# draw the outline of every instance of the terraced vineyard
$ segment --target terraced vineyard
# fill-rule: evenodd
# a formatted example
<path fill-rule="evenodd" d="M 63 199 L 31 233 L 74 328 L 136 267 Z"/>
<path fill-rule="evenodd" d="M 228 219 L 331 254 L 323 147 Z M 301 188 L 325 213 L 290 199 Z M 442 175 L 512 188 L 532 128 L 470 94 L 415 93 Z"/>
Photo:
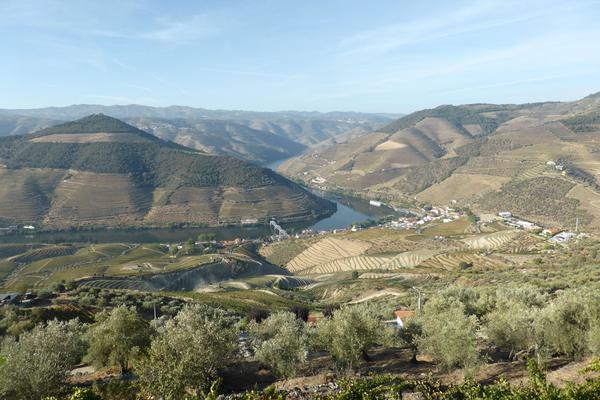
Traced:
<path fill-rule="evenodd" d="M 150 291 L 154 289 L 149 284 L 145 282 L 140 280 L 128 279 L 95 279 L 93 280 L 85 281 L 80 284 L 83 286 L 93 287 L 103 289 L 124 289 L 144 291 Z"/>
<path fill-rule="evenodd" d="M 122 288 L 155 291 L 194 291 L 207 286 L 222 282 L 272 274 L 284 274 L 286 271 L 278 267 L 256 262 L 241 262 L 223 258 L 218 261 L 210 262 L 212 256 L 199 256 L 204 258 L 200 262 L 196 257 L 192 257 L 194 262 L 190 262 L 189 267 L 185 268 L 167 270 L 159 273 L 146 273 L 133 277 L 128 276 L 105 278 L 104 277 L 85 279 L 85 284 L 89 285 L 113 288 Z M 273 278 L 274 282 L 278 278 Z"/>
<path fill-rule="evenodd" d="M 328 237 L 312 245 L 290 261 L 287 266 L 290 271 L 294 273 L 298 273 L 316 266 L 340 259 L 360 255 L 372 246 L 367 242 L 336 238 L 334 237 Z"/>
<path fill-rule="evenodd" d="M 306 286 L 314 283 L 314 280 L 306 277 L 300 277 L 284 275 L 270 274 L 269 275 L 257 276 L 241 280 L 229 281 L 218 285 L 230 288 L 234 288 L 247 290 L 252 289 L 269 287 L 270 288 L 277 288 L 287 290 Z"/>
<path fill-rule="evenodd" d="M 13 256 L 19 254 L 20 254 L 32 249 L 33 245 L 21 244 L 2 244 L 0 247 L 0 258 L 4 258 Z M 35 247 L 39 247 L 37 245 Z"/>
<path fill-rule="evenodd" d="M 322 277 L 326 280 L 342 278 L 350 271 L 375 271 L 371 273 L 388 273 L 393 275 L 396 270 L 417 268 L 434 271 L 457 269 L 461 262 L 476 268 L 491 269 L 510 264 L 511 262 L 495 254 L 482 254 L 481 251 L 496 251 L 502 253 L 516 252 L 536 246 L 542 239 L 530 234 L 500 226 L 494 227 L 493 233 L 480 234 L 465 217 L 446 224 L 432 224 L 419 234 L 412 231 L 396 231 L 377 228 L 328 236 L 313 243 L 291 260 L 287 265 L 288 270 L 297 275 L 315 278 Z M 277 243 L 276 252 L 285 253 L 287 243 L 296 251 L 307 243 L 296 239 Z"/>
<path fill-rule="evenodd" d="M 1 290 L 20 291 L 30 288 L 42 289 L 58 282 L 75 281 L 87 286 L 116 289 L 189 291 L 221 282 L 273 275 L 265 279 L 261 287 L 279 286 L 290 288 L 307 285 L 309 281 L 304 278 L 288 278 L 289 271 L 264 261 L 249 250 L 245 253 L 237 252 L 232 248 L 222 253 L 204 254 L 188 254 L 184 249 L 172 253 L 167 246 L 159 244 L 136 244 L 111 243 L 95 245 L 46 245 L 29 251 L 27 247 L 13 248 L 5 247 L 8 255 L 17 250 L 24 250 L 24 252 L 0 260 L 0 268 Z"/>
<path fill-rule="evenodd" d="M 115 225 L 122 225 L 133 224 L 136 220 L 141 220 L 152 204 L 152 191 L 147 188 L 138 188 L 129 176 L 117 174 L 101 174 L 89 172 L 74 172 L 67 175 L 53 192 L 54 200 L 44 219 L 44 223 L 52 226 L 65 228 L 69 226 L 69 221 L 74 218 L 87 224 L 99 223 L 103 221 L 108 221 Z"/>
<path fill-rule="evenodd" d="M 468 264 L 475 268 L 488 269 L 502 266 L 507 264 L 506 260 L 490 256 L 484 256 L 474 253 L 458 251 L 460 252 L 441 254 L 428 259 L 422 263 L 422 266 L 430 268 L 449 270 L 454 270 L 458 268 L 461 262 L 467 263 Z"/>
<path fill-rule="evenodd" d="M 285 265 L 291 261 L 295 257 L 310 246 L 311 239 L 307 239 L 297 240 L 291 239 L 283 243 L 277 242 L 261 247 L 260 252 L 261 255 L 270 262 L 277 265 Z"/>
<path fill-rule="evenodd" d="M 539 177 L 545 173 L 549 171 L 549 167 L 543 163 L 538 162 L 528 167 L 515 177 L 515 180 L 519 180 L 521 181 L 535 178 Z"/>
<path fill-rule="evenodd" d="M 319 274 L 334 273 L 346 271 L 357 271 L 379 269 L 389 261 L 390 257 L 379 257 L 358 255 L 360 256 L 355 256 L 337 259 L 308 268 L 301 271 L 302 275 Z"/>
<path fill-rule="evenodd" d="M 503 253 L 516 254 L 528 254 L 536 252 L 540 249 L 540 244 L 544 243 L 544 239 L 532 234 L 522 233 L 511 241 L 500 248 L 499 251 Z"/>
<path fill-rule="evenodd" d="M 0 282 L 10 275 L 17 267 L 17 264 L 12 261 L 8 260 L 4 260 L 0 261 Z"/>
<path fill-rule="evenodd" d="M 3 183 L 0 186 L 0 222 L 19 220 L 23 222 L 31 223 L 40 220 L 50 207 L 50 201 L 47 195 L 58 183 L 64 174 L 59 171 L 53 170 L 25 169 L 21 170 L 10 170 L 5 168 L 0 165 L 0 181 Z"/>
<path fill-rule="evenodd" d="M 488 234 L 467 238 L 463 240 L 467 247 L 471 249 L 497 249 L 507 244 L 517 237 L 521 232 L 516 230 L 506 230 Z"/>
<path fill-rule="evenodd" d="M 10 258 L 8 258 L 16 263 L 30 263 L 39 260 L 63 256 L 73 255 L 77 250 L 77 248 L 72 246 L 46 246 L 41 248 L 29 251 L 15 256 Z"/>
<path fill-rule="evenodd" d="M 437 252 L 433 250 L 416 250 L 414 251 L 410 251 L 398 254 L 398 255 L 392 258 L 387 262 L 381 266 L 381 269 L 392 270 L 390 269 L 410 268 L 418 266 L 435 255 Z"/>

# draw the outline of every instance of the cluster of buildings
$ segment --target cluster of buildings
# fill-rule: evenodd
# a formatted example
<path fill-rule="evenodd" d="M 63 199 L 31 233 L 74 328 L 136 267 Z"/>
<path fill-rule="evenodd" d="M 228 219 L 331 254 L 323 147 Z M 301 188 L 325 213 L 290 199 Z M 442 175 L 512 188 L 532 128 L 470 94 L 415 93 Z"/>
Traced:
<path fill-rule="evenodd" d="M 542 227 L 532 222 L 522 219 L 516 217 L 512 215 L 512 213 L 507 211 L 503 211 L 498 213 L 498 215 L 503 221 L 506 225 L 516 228 L 529 231 L 541 231 Z"/>
<path fill-rule="evenodd" d="M 328 190 L 327 181 L 326 179 L 319 176 L 313 177 L 310 181 L 311 186 L 319 190 L 326 191 Z"/>
<path fill-rule="evenodd" d="M 8 235 L 12 234 L 16 234 L 20 232 L 31 232 L 35 230 L 35 226 L 31 225 L 25 225 L 21 226 L 17 225 L 11 225 L 4 227 L 0 227 L 0 236 Z"/>
<path fill-rule="evenodd" d="M 449 207 L 432 207 L 431 209 L 425 210 L 422 215 L 415 215 L 415 214 L 399 217 L 397 220 L 389 221 L 388 226 L 395 229 L 411 229 L 418 228 L 427 223 L 434 221 L 440 221 L 443 223 L 448 223 L 462 217 L 464 213 Z"/>
<path fill-rule="evenodd" d="M 32 304 L 37 297 L 35 293 L 30 290 L 28 290 L 23 296 L 20 292 L 0 293 L 0 305 L 9 305 L 7 304 L 27 306 Z"/>
<path fill-rule="evenodd" d="M 511 212 L 505 211 L 503 212 L 499 212 L 498 215 L 505 224 L 516 228 L 541 234 L 552 242 L 559 243 L 565 243 L 578 236 L 577 233 L 566 231 L 560 228 L 554 227 L 544 228 L 532 222 L 514 217 Z"/>
<path fill-rule="evenodd" d="M 551 161 L 547 161 L 546 165 L 547 165 L 554 168 L 555 169 L 564 173 L 565 171 L 565 166 L 554 161 L 550 160 Z"/>

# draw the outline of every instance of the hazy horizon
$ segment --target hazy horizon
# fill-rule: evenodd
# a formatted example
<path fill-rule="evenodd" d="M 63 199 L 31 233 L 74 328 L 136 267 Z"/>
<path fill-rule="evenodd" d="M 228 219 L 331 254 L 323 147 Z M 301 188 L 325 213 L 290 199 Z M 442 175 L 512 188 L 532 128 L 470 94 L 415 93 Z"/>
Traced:
<path fill-rule="evenodd" d="M 263 1 L 196 2 L 182 1 L 170 4 L 147 0 L 111 1 L 99 3 L 24 0 L 10 0 L 0 3 L 0 32 L 4 40 L 4 61 L 0 66 L 1 108 L 14 109 L 84 104 L 168 106 L 178 105 L 215 110 L 287 111 L 344 111 L 386 113 L 406 113 L 443 104 L 492 103 L 516 103 L 575 100 L 600 90 L 600 29 L 596 22 L 600 14 L 600 1 L 594 0 L 564 3 L 557 1 L 469 1 L 451 2 L 433 1 L 417 4 L 383 1 L 376 8 L 357 1 L 310 2 L 306 3 Z"/>

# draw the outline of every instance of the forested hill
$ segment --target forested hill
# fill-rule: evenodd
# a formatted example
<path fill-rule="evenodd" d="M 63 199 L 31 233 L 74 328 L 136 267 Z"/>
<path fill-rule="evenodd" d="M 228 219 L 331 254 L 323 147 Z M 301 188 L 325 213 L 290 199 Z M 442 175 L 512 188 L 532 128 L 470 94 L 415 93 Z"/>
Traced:
<path fill-rule="evenodd" d="M 12 136 L 0 139 L 0 174 L 5 190 L 0 190 L 0 222 L 43 222 L 48 225 L 113 224 L 137 225 L 147 223 L 154 225 L 177 222 L 210 224 L 237 223 L 247 219 L 266 221 L 270 218 L 285 220 L 304 220 L 331 213 L 335 209 L 334 205 L 313 195 L 294 183 L 270 170 L 232 157 L 211 155 L 160 139 L 114 118 L 103 115 L 92 115 L 76 121 L 51 127 L 29 135 Z M 16 202 L 20 204 L 21 211 L 11 206 Z"/>
<path fill-rule="evenodd" d="M 234 185 L 248 187 L 287 183 L 285 179 L 269 170 L 230 157 L 210 156 L 174 143 L 162 140 L 121 121 L 101 114 L 95 114 L 79 120 L 47 128 L 27 136 L 4 138 L 0 141 L 0 156 L 7 167 L 12 169 L 25 168 L 37 168 L 70 169 L 100 173 L 130 174 L 139 185 L 160 186 L 175 182 L 199 187 L 217 185 Z M 75 142 L 64 135 L 79 135 L 81 141 Z M 129 135 L 133 135 L 143 141 L 133 141 Z M 113 134 L 106 139 L 100 135 Z"/>

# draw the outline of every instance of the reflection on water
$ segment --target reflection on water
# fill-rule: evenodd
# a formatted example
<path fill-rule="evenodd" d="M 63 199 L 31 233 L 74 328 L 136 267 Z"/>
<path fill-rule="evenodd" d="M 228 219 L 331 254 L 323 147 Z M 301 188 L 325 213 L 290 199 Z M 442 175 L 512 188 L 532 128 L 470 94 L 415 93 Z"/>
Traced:
<path fill-rule="evenodd" d="M 191 238 L 196 238 L 203 233 L 214 234 L 217 240 L 231 240 L 237 238 L 255 239 L 269 236 L 273 233 L 267 226 L 259 226 L 255 227 L 232 227 L 198 228 L 127 230 L 102 230 L 71 232 L 58 232 L 40 233 L 33 235 L 18 235 L 0 236 L 0 243 L 16 242 L 25 243 L 34 242 L 57 243 L 77 242 L 84 243 L 106 243 L 117 242 L 140 243 L 171 243 L 185 241 Z M 346 228 L 350 223 L 363 221 L 375 216 L 356 211 L 353 207 L 340 202 L 345 200 L 329 198 L 337 204 L 337 211 L 330 216 L 315 222 L 288 224 L 282 226 L 290 233 L 300 232 L 305 229 L 310 228 L 316 231 Z"/>
<path fill-rule="evenodd" d="M 360 222 L 369 219 L 369 216 L 361 213 L 343 204 L 337 202 L 337 211 L 331 216 L 321 220 L 310 227 L 315 231 L 339 229 L 346 228 L 350 224 L 354 222 Z"/>
<path fill-rule="evenodd" d="M 268 163 L 263 166 L 266 168 L 268 168 L 274 171 L 284 162 L 288 160 L 290 158 L 284 158 L 286 159 L 282 159 Z"/>
<path fill-rule="evenodd" d="M 72 232 L 42 233 L 34 235 L 20 236 L 0 236 L 0 243 L 15 242 L 27 243 L 32 242 L 58 243 L 67 242 L 100 243 L 120 242 L 139 243 L 171 243 L 185 241 L 191 238 L 197 238 L 200 233 L 213 233 L 217 240 L 231 240 L 237 238 L 255 239 L 270 236 L 273 232 L 265 226 L 257 227 L 228 227 L 206 228 L 165 229 L 129 230 L 103 230 Z M 367 200 L 335 196 L 322 192 L 312 191 L 317 195 L 337 203 L 337 211 L 330 216 L 313 223 L 288 224 L 283 227 L 290 233 L 295 233 L 307 228 L 317 231 L 325 230 L 342 229 L 355 222 L 360 222 L 372 218 L 378 218 L 394 212 L 388 208 L 370 206 Z M 285 161 L 285 159 L 271 163 L 265 166 L 273 169 Z"/>

